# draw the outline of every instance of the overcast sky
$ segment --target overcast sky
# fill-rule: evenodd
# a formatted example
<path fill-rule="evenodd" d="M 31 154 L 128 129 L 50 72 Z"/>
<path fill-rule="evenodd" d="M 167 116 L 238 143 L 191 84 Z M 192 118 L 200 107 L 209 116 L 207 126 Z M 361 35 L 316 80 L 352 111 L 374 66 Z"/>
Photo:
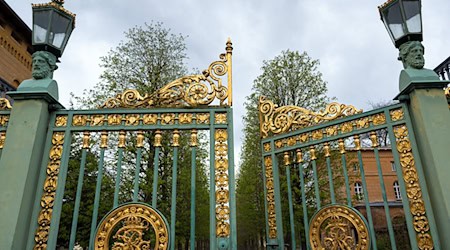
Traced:
<path fill-rule="evenodd" d="M 319 68 L 328 84 L 328 95 L 336 97 L 339 103 L 351 104 L 366 111 L 369 107 L 368 102 L 390 100 L 398 94 L 398 77 L 403 65 L 397 60 L 398 52 L 393 45 L 380 19 L 377 8 L 384 0 L 286 0 L 270 1 L 258 0 L 198 1 L 190 0 L 179 1 L 95 0 L 66 0 L 65 8 L 76 14 L 76 25 L 54 77 L 58 81 L 60 101 L 64 106 L 69 107 L 70 92 L 80 95 L 84 89 L 92 88 L 97 81 L 102 69 L 98 66 L 100 57 L 105 55 L 124 38 L 123 32 L 132 27 L 153 21 L 163 22 L 164 26 L 171 29 L 173 33 L 187 35 L 188 63 L 189 68 L 205 69 L 224 52 L 226 38 L 231 37 L 233 44 L 233 96 L 236 154 L 241 147 L 243 106 L 246 96 L 250 94 L 253 81 L 261 72 L 262 61 L 272 59 L 285 49 L 305 51 L 314 59 L 319 59 L 321 64 Z M 450 55 L 450 0 L 425 0 L 422 5 L 426 67 L 432 69 Z M 31 3 L 42 3 L 47 1 L 29 0 L 5 0 L 31 28 Z M 236 164 L 240 161 L 236 157 Z"/>

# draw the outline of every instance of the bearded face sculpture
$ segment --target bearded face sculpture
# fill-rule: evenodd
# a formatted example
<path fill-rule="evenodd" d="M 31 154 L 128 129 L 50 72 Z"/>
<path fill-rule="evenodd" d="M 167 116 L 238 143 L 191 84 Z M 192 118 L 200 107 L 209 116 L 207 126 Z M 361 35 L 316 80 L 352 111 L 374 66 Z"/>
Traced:
<path fill-rule="evenodd" d="M 56 57 L 47 52 L 41 51 L 37 51 L 39 52 L 35 52 L 32 56 L 32 76 L 35 80 L 46 79 L 52 79 L 53 77 L 53 71 L 57 69 L 56 62 Z"/>

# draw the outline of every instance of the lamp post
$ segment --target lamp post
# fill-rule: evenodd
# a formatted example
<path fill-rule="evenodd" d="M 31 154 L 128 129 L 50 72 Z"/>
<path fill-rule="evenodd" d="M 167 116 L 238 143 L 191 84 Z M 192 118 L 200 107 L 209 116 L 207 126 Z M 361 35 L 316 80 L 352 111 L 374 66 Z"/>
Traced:
<path fill-rule="evenodd" d="M 423 175 L 418 176 L 424 191 L 422 195 L 425 200 L 425 207 L 428 218 L 426 230 L 421 229 L 415 225 L 414 229 L 417 235 L 417 242 L 420 249 L 429 244 L 436 249 L 450 249 L 450 239 L 447 234 L 450 230 L 450 197 L 447 192 L 450 188 L 450 170 L 448 160 L 448 151 L 450 147 L 450 114 L 447 101 L 443 89 L 450 82 L 441 80 L 437 74 L 432 70 L 424 68 L 424 47 L 421 42 L 423 38 L 422 32 L 421 0 L 389 0 L 378 8 L 383 22 L 395 46 L 399 51 L 398 59 L 402 61 L 404 68 L 400 73 L 399 86 L 400 93 L 394 98 L 405 103 L 411 116 L 411 121 L 414 131 L 411 135 L 415 135 L 418 151 L 423 168 Z M 426 234 L 429 229 L 431 236 L 426 240 L 419 240 L 419 235 Z M 411 203 L 411 212 L 416 204 Z"/>

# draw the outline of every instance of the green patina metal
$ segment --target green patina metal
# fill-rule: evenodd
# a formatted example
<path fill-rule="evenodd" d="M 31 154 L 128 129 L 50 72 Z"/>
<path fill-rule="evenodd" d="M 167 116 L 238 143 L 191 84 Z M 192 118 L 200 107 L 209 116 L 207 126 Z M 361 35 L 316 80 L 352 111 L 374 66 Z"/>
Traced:
<path fill-rule="evenodd" d="M 282 244 L 287 236 L 296 231 L 294 222 L 303 221 L 304 231 L 294 240 L 290 239 L 290 244 L 300 247 L 301 239 L 306 239 L 308 249 L 313 249 L 310 228 L 314 230 L 324 230 L 325 226 L 317 227 L 317 221 L 308 221 L 312 218 L 308 210 L 320 211 L 334 204 L 338 205 L 363 207 L 365 209 L 363 221 L 367 220 L 367 232 L 352 231 L 349 237 L 356 237 L 360 233 L 370 240 L 371 249 L 379 248 L 380 240 L 373 216 L 374 210 L 371 195 L 373 191 L 367 186 L 365 167 L 363 161 L 362 150 L 368 145 L 376 166 L 375 172 L 379 179 L 381 196 L 385 217 L 386 236 L 392 249 L 402 246 L 394 233 L 394 226 L 391 220 L 391 208 L 387 197 L 376 132 L 385 131 L 390 141 L 394 160 L 397 167 L 397 178 L 400 186 L 410 248 L 415 249 L 440 249 L 440 238 L 436 231 L 433 211 L 428 201 L 428 191 L 422 170 L 421 157 L 415 144 L 414 132 L 409 115 L 408 106 L 404 104 L 396 104 L 387 107 L 349 116 L 342 116 L 302 127 L 295 127 L 296 122 L 295 117 L 301 117 L 303 123 L 307 119 L 316 122 L 336 114 L 326 114 L 318 118 L 301 116 L 293 111 L 283 120 L 277 120 L 277 114 L 283 114 L 283 107 L 276 107 L 267 114 L 267 107 L 260 106 L 261 116 L 261 128 L 268 132 L 264 134 L 261 142 L 263 158 L 270 157 L 273 161 L 271 166 L 263 161 L 264 176 L 267 176 L 267 167 L 273 167 L 273 187 L 265 185 L 267 231 L 276 230 L 277 234 L 267 234 L 268 242 L 274 249 L 283 249 Z M 279 159 L 283 156 L 285 159 L 291 157 L 297 162 L 300 194 L 291 193 L 292 175 L 289 169 L 284 172 L 287 190 L 287 208 L 291 209 L 293 200 L 302 200 L 303 219 L 292 216 L 293 212 L 289 211 L 289 215 L 281 215 L 280 195 L 286 195 L 275 188 L 280 185 L 281 176 L 277 176 Z M 363 196 L 361 201 L 353 201 L 350 185 L 351 181 L 347 170 L 349 162 L 358 162 Z M 340 239 L 331 237 L 324 231 L 318 235 L 327 235 L 327 241 L 335 245 Z M 421 196 L 415 197 L 411 184 L 418 188 Z M 274 205 L 268 204 L 270 201 L 269 190 L 274 193 Z M 276 214 L 276 225 L 270 220 L 272 212 Z M 419 228 L 420 222 L 429 225 L 425 230 Z M 418 208 L 421 212 L 422 219 L 417 218 Z M 407 131 L 407 137 L 400 135 L 401 131 Z M 417 201 L 422 207 L 412 207 Z M 342 177 L 342 184 L 336 182 Z M 290 223 L 284 227 L 283 222 Z M 359 244 L 356 239 L 355 248 Z M 263 106 L 267 104 L 264 98 Z M 287 227 L 289 232 L 283 232 Z M 411 175 L 412 171 L 418 175 Z M 404 144 L 405 140 L 411 143 Z"/>

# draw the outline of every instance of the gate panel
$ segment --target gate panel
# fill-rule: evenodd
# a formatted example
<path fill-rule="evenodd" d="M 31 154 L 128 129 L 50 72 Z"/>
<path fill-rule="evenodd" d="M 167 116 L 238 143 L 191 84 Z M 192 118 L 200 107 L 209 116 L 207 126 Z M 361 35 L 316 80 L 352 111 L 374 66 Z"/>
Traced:
<path fill-rule="evenodd" d="M 267 244 L 275 249 L 283 249 L 283 244 L 292 250 L 302 246 L 308 249 L 321 249 L 321 247 L 349 247 L 353 249 L 366 249 L 369 245 L 374 249 L 440 249 L 421 165 L 406 107 L 402 103 L 364 113 L 351 106 L 340 105 L 336 103 L 330 104 L 324 112 L 318 113 L 292 106 L 278 107 L 263 97 L 260 101 L 260 115 L 262 138 L 263 169 L 265 178 Z M 326 213 L 334 213 L 334 216 L 326 217 Z M 324 211 L 328 211 L 320 216 L 314 215 Z"/>

